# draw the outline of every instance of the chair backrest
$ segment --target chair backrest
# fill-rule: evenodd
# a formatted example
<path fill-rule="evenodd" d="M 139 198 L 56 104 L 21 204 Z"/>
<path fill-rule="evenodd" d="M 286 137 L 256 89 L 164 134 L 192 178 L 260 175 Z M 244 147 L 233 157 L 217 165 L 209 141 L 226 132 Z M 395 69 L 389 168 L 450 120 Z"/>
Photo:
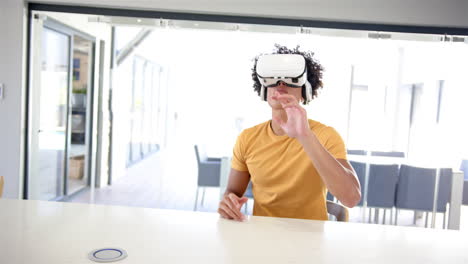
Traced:
<path fill-rule="evenodd" d="M 464 174 L 464 179 L 467 180 L 468 180 L 468 160 L 462 160 L 461 163 L 460 168 L 460 172 L 461 170 Z"/>
<path fill-rule="evenodd" d="M 194 146 L 198 164 L 198 181 L 197 179 L 198 186 L 209 187 L 220 187 L 220 177 L 221 163 L 221 159 L 217 159 L 209 160 L 203 148 L 197 145 Z"/>
<path fill-rule="evenodd" d="M 436 169 L 415 167 L 407 165 L 401 165 L 399 179 L 397 187 L 395 208 L 405 209 L 427 211 L 433 211 L 434 191 L 435 182 L 437 170 Z M 437 212 L 446 212 L 446 205 L 450 199 L 451 181 L 451 169 L 441 169 L 440 173 L 437 204 Z"/>
<path fill-rule="evenodd" d="M 371 156 L 377 156 L 394 157 L 400 157 L 404 158 L 405 157 L 405 153 L 403 152 L 392 151 L 388 152 L 378 151 L 372 151 L 371 154 Z"/>
<path fill-rule="evenodd" d="M 399 165 L 395 164 L 370 164 L 368 185 L 367 190 L 367 205 L 371 207 L 392 208 L 395 203 L 395 196 L 399 173 Z"/>
<path fill-rule="evenodd" d="M 354 150 L 348 149 L 347 152 L 347 154 L 352 155 L 366 155 L 366 151 L 364 150 Z"/>
<path fill-rule="evenodd" d="M 2 197 L 3 193 L 4 181 L 4 177 L 2 176 L 0 176 L 0 198 Z"/>
<path fill-rule="evenodd" d="M 452 178 L 453 172 L 451 168 L 442 168 L 441 170 L 440 168 L 439 179 L 438 189 L 437 202 L 437 211 L 441 211 L 445 212 L 447 209 L 447 204 L 450 202 L 451 194 Z"/>
<path fill-rule="evenodd" d="M 361 192 L 363 195 L 366 191 L 365 182 L 365 178 L 366 164 L 362 162 L 350 161 L 351 166 L 353 167 L 358 177 L 358 179 L 360 183 L 361 188 Z M 363 196 L 362 194 L 361 199 L 357 205 L 360 206 L 364 205 L 363 204 L 364 198 L 364 194 Z"/>
<path fill-rule="evenodd" d="M 348 222 L 349 218 L 349 216 L 348 209 L 342 205 L 334 202 L 330 201 L 327 200 L 327 210 L 328 214 L 335 216 L 337 221 L 342 222 Z"/>
<path fill-rule="evenodd" d="M 395 207 L 397 208 L 414 210 L 431 211 L 433 206 L 434 189 L 435 183 L 436 169 L 415 167 L 407 165 L 401 165 L 399 178 L 396 195 Z"/>
<path fill-rule="evenodd" d="M 198 164 L 199 164 L 207 159 L 207 156 L 203 148 L 197 145 L 194 145 L 194 147 L 195 151 Z"/>

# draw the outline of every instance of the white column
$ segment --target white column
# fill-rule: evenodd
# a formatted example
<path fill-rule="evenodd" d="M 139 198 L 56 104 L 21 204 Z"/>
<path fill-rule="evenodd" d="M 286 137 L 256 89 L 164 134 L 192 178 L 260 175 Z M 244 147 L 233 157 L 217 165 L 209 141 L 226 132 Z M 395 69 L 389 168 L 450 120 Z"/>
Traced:
<path fill-rule="evenodd" d="M 452 178 L 451 195 L 449 211 L 448 229 L 459 230 L 460 228 L 460 218 L 461 214 L 462 196 L 463 192 L 464 176 L 463 172 L 459 171 L 454 171 Z"/>

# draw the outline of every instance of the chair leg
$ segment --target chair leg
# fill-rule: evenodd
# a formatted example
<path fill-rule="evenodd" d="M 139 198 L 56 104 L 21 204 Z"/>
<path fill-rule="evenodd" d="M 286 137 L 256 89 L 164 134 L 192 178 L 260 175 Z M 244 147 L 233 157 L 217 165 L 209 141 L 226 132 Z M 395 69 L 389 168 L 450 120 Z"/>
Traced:
<path fill-rule="evenodd" d="M 379 222 L 379 213 L 380 209 L 379 208 L 375 208 L 375 212 L 374 221 L 377 225 Z"/>
<path fill-rule="evenodd" d="M 429 227 L 428 226 L 428 214 L 430 213 L 426 212 L 425 213 L 425 228 Z"/>
<path fill-rule="evenodd" d="M 199 191 L 199 187 L 197 187 L 195 201 L 194 207 L 194 211 L 197 211 L 198 197 Z"/>
<path fill-rule="evenodd" d="M 368 222 L 371 223 L 372 215 L 372 208 L 369 208 L 369 218 Z"/>
<path fill-rule="evenodd" d="M 446 229 L 446 212 L 444 212 L 443 215 L 443 224 L 442 229 Z"/>
<path fill-rule="evenodd" d="M 417 211 L 414 211 L 413 221 L 413 225 L 416 225 L 417 217 Z"/>
<path fill-rule="evenodd" d="M 247 209 L 248 205 L 248 199 L 247 201 L 244 205 L 244 211 L 246 215 L 247 213 L 247 211 L 248 207 Z"/>
<path fill-rule="evenodd" d="M 432 217 L 433 213 L 431 213 L 431 228 L 435 228 L 436 222 L 436 218 L 434 218 L 434 222 L 432 222 Z M 437 216 L 437 212 L 436 211 L 435 216 Z"/>
<path fill-rule="evenodd" d="M 385 226 L 386 220 L 386 213 L 387 209 L 383 209 L 383 222 L 382 222 Z"/>
<path fill-rule="evenodd" d="M 398 216 L 399 210 L 397 209 L 395 209 L 395 219 L 394 224 L 397 225 L 398 225 Z"/>
<path fill-rule="evenodd" d="M 390 225 L 393 225 L 393 209 L 394 211 L 393 206 L 390 210 Z"/>
<path fill-rule="evenodd" d="M 201 206 L 203 206 L 204 202 L 205 192 L 206 188 L 204 187 L 203 186 L 202 198 L 201 202 Z"/>

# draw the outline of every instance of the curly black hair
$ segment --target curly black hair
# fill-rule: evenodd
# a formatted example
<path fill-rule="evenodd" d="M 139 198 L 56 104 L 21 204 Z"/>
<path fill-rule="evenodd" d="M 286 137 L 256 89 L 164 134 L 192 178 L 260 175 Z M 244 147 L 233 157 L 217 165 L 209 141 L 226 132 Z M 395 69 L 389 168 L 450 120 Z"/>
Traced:
<path fill-rule="evenodd" d="M 318 89 L 323 87 L 322 78 L 323 69 L 322 65 L 317 62 L 313 57 L 314 53 L 310 51 L 306 51 L 304 52 L 299 50 L 300 46 L 296 46 L 296 48 L 292 49 L 287 48 L 286 46 L 282 46 L 278 44 L 275 44 L 275 49 L 272 54 L 298 54 L 303 56 L 306 62 L 307 74 L 307 79 L 312 87 L 312 99 L 318 96 Z M 254 64 L 252 70 L 252 79 L 254 82 L 253 87 L 255 92 L 260 96 L 262 86 L 260 82 L 257 77 L 256 69 L 257 63 L 259 57 L 265 54 L 260 54 L 254 58 Z M 309 102 L 307 99 L 305 85 L 302 88 L 302 96 L 304 100 L 303 103 L 305 105 Z"/>

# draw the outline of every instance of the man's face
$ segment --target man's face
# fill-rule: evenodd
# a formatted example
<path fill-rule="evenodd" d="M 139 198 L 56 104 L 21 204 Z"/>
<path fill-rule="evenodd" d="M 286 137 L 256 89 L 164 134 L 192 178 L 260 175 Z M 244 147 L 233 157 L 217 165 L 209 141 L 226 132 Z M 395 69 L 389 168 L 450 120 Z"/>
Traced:
<path fill-rule="evenodd" d="M 279 82 L 279 85 L 274 87 L 267 88 L 267 100 L 272 109 L 282 109 L 282 107 L 280 103 L 276 100 L 271 97 L 277 92 L 281 94 L 288 94 L 292 95 L 297 98 L 298 102 L 302 102 L 303 101 L 302 96 L 302 88 L 295 88 L 287 86 L 284 82 Z"/>

